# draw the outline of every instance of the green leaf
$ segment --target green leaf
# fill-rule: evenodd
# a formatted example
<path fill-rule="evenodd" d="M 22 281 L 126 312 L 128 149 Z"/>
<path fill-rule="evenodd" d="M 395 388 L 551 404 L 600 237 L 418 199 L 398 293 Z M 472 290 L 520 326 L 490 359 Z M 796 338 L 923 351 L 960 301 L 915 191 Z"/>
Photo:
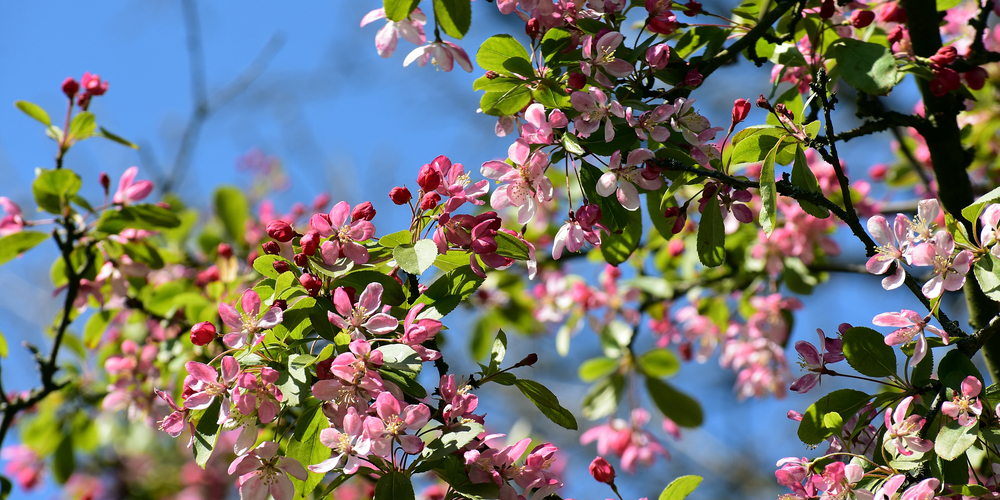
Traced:
<path fill-rule="evenodd" d="M 193 448 L 196 463 L 204 469 L 206 464 L 212 453 L 217 442 L 220 432 L 220 426 L 217 422 L 221 406 L 221 398 L 215 398 L 208 408 L 203 413 L 195 428 L 193 439 Z"/>
<path fill-rule="evenodd" d="M 1000 260 L 991 253 L 987 253 L 977 261 L 973 268 L 974 273 L 983 291 L 987 296 L 996 301 L 1000 301 Z"/>
<path fill-rule="evenodd" d="M 409 230 L 402 230 L 382 236 L 378 239 L 379 244 L 386 248 L 394 248 L 404 244 L 408 244 L 411 242 L 412 234 Z"/>
<path fill-rule="evenodd" d="M 576 420 L 572 413 L 560 405 L 557 397 L 548 389 L 541 384 L 532 380 L 518 379 L 513 384 L 548 418 L 555 423 L 567 429 L 574 430 L 578 428 Z"/>
<path fill-rule="evenodd" d="M 796 144 L 796 152 L 792 170 L 791 179 L 792 185 L 804 190 L 819 193 L 822 197 L 822 192 L 818 184 L 816 177 L 809 167 L 807 160 L 801 145 Z M 829 212 L 826 208 L 820 207 L 807 201 L 798 200 L 800 205 L 804 211 L 813 216 L 819 218 L 825 218 L 829 217 Z"/>
<path fill-rule="evenodd" d="M 9 349 L 7 341 L 5 337 L 1 331 L 0 333 L 0 357 L 6 358 L 9 353 Z"/>
<path fill-rule="evenodd" d="M 303 415 L 297 419 L 293 435 L 288 443 L 285 455 L 290 458 L 296 459 L 304 466 L 318 463 L 330 457 L 330 449 L 320 442 L 320 432 L 329 427 L 329 421 L 321 409 L 321 404 L 316 404 L 305 411 Z M 302 481 L 295 478 L 291 478 L 299 497 L 305 496 L 319 485 L 325 474 L 308 471 L 307 479 Z"/>
<path fill-rule="evenodd" d="M 498 372 L 501 364 L 506 354 L 507 344 L 507 337 L 502 329 L 498 331 L 491 350 L 490 361 L 488 368 L 484 374 L 488 376 Z"/>
<path fill-rule="evenodd" d="M 695 475 L 688 475 L 679 477 L 671 482 L 663 491 L 659 496 L 659 500 L 683 500 L 699 486 L 703 479 L 702 477 Z"/>
<path fill-rule="evenodd" d="M 20 231 L 0 238 L 0 265 L 1 265 L 15 258 L 24 252 L 36 246 L 49 238 L 49 234 L 35 231 Z"/>
<path fill-rule="evenodd" d="M 417 300 L 415 304 L 423 303 L 430 305 L 420 313 L 419 318 L 439 319 L 452 311 L 464 300 L 478 289 L 485 280 L 475 274 L 470 265 L 466 265 L 449 272 L 435 280 Z"/>
<path fill-rule="evenodd" d="M 936 0 L 936 9 L 938 12 L 942 12 L 952 8 L 960 4 L 962 0 Z"/>
<path fill-rule="evenodd" d="M 657 407 L 664 415 L 672 420 L 679 426 L 693 428 L 702 425 L 704 417 L 702 409 L 696 400 L 674 388 L 673 386 L 654 377 L 646 377 L 646 388 L 651 398 Z"/>
<path fill-rule="evenodd" d="M 61 215 L 65 206 L 69 203 L 69 198 L 77 193 L 82 184 L 80 177 L 74 172 L 68 169 L 48 170 L 40 169 L 40 173 L 32 185 L 32 192 L 39 207 L 53 214 Z"/>
<path fill-rule="evenodd" d="M 409 14 L 413 12 L 419 4 L 421 0 L 383 0 L 384 10 L 388 19 L 395 22 L 399 22 L 409 16 Z"/>
<path fill-rule="evenodd" d="M 828 394 L 809 407 L 803 416 L 798 429 L 798 437 L 807 445 L 817 445 L 836 432 L 840 432 L 842 428 L 827 428 L 824 424 L 825 415 L 832 412 L 838 413 L 843 421 L 847 420 L 855 414 L 871 400 L 872 396 L 860 391 L 849 389 L 839 389 Z"/>
<path fill-rule="evenodd" d="M 619 401 L 624 391 L 625 380 L 622 375 L 616 373 L 604 379 L 593 387 L 584 398 L 582 402 L 582 410 L 585 417 L 592 420 L 599 419 L 612 413 L 617 409 Z"/>
<path fill-rule="evenodd" d="M 526 243 L 519 238 L 502 231 L 498 231 L 494 239 L 498 245 L 496 253 L 504 257 L 525 261 L 529 259 L 529 249 Z"/>
<path fill-rule="evenodd" d="M 382 475 L 375 485 L 374 500 L 413 500 L 415 496 L 412 484 L 409 476 L 402 472 L 393 470 L 387 474 Z"/>
<path fill-rule="evenodd" d="M 885 45 L 848 38 L 841 38 L 833 50 L 843 79 L 850 85 L 860 91 L 874 95 L 886 95 L 896 83 L 897 72 L 896 61 L 891 51 Z"/>
<path fill-rule="evenodd" d="M 777 194 L 775 180 L 775 158 L 785 138 L 781 138 L 776 144 L 772 150 L 768 153 L 763 162 L 760 177 L 760 183 L 761 209 L 759 215 L 759 222 L 767 235 L 770 236 L 775 227 L 777 210 L 776 205 Z"/>
<path fill-rule="evenodd" d="M 13 487 L 12 482 L 8 478 L 4 476 L 0 476 L 0 500 L 6 500 L 9 496 L 12 491 Z"/>
<path fill-rule="evenodd" d="M 523 84 L 503 92 L 485 92 L 480 101 L 480 107 L 485 114 L 493 116 L 503 116 L 512 115 L 517 113 L 531 102 L 532 98 L 531 91 Z"/>
<path fill-rule="evenodd" d="M 585 155 L 585 152 L 574 134 L 564 134 L 562 137 L 562 143 L 567 152 L 579 156 Z"/>
<path fill-rule="evenodd" d="M 555 28 L 547 30 L 542 39 L 541 44 L 542 54 L 547 65 L 563 56 L 562 51 L 566 50 L 571 44 L 573 36 L 569 31 L 564 28 Z"/>
<path fill-rule="evenodd" d="M 961 211 L 966 220 L 975 224 L 981 215 L 986 206 L 999 200 L 1000 200 L 1000 187 L 999 187 L 992 190 L 979 198 L 973 203 Z"/>
<path fill-rule="evenodd" d="M 934 452 L 943 459 L 949 461 L 954 460 L 965 453 L 970 446 L 975 443 L 978 433 L 978 421 L 970 427 L 960 426 L 957 420 L 952 420 L 940 429 L 934 443 Z"/>
<path fill-rule="evenodd" d="M 659 348 L 647 352 L 638 358 L 639 365 L 647 377 L 659 378 L 673 376 L 680 368 L 680 364 L 673 352 L 667 349 Z"/>
<path fill-rule="evenodd" d="M 510 76 L 511 72 L 508 68 L 510 59 L 520 59 L 530 67 L 530 57 L 528 52 L 520 42 L 510 35 L 503 34 L 493 36 L 483 42 L 477 53 L 476 60 L 479 66 L 485 70 Z M 522 76 L 533 76 L 532 74 Z"/>
<path fill-rule="evenodd" d="M 606 261 L 613 266 L 617 266 L 625 262 L 632 254 L 637 249 L 641 239 L 643 230 L 642 225 L 642 215 L 641 210 L 628 211 L 628 223 L 620 234 L 614 232 L 603 237 L 599 248 Z"/>
<path fill-rule="evenodd" d="M 408 345 L 399 343 L 395 343 L 382 346 L 375 349 L 383 354 L 383 365 L 405 375 L 415 378 L 421 372 L 422 362 L 420 357 L 413 348 Z"/>
<path fill-rule="evenodd" d="M 419 399 L 426 398 L 426 390 L 411 377 L 409 377 L 389 368 L 380 368 L 379 372 L 383 378 L 395 384 L 401 388 L 403 392 Z"/>
<path fill-rule="evenodd" d="M 83 140 L 92 136 L 96 129 L 96 124 L 95 117 L 91 112 L 84 111 L 77 114 L 72 120 L 70 124 L 69 133 L 68 137 L 70 141 L 78 141 Z"/>
<path fill-rule="evenodd" d="M 943 383 L 945 387 L 958 391 L 960 391 L 961 382 L 968 376 L 973 376 L 977 378 L 984 387 L 986 385 L 980 372 L 973 362 L 965 355 L 957 349 L 949 350 L 942 359 L 937 368 L 938 377 Z"/>
<path fill-rule="evenodd" d="M 83 340 L 85 346 L 89 349 L 93 349 L 97 347 L 105 330 L 118 312 L 118 310 L 103 310 L 94 313 L 88 320 L 85 326 Z"/>
<path fill-rule="evenodd" d="M 843 352 L 849 364 L 860 373 L 873 377 L 887 377 L 896 374 L 896 361 L 895 352 L 891 346 L 886 345 L 884 336 L 871 328 L 863 327 L 853 327 L 842 335 Z"/>
<path fill-rule="evenodd" d="M 62 439 L 54 454 L 52 469 L 54 479 L 60 484 L 65 484 L 76 468 L 72 434 L 66 434 Z"/>
<path fill-rule="evenodd" d="M 99 127 L 99 132 L 94 135 L 96 135 L 110 140 L 133 149 L 138 150 L 139 146 L 118 135 L 114 134 L 103 127 Z"/>
<path fill-rule="evenodd" d="M 400 268 L 410 274 L 419 275 L 428 269 L 433 263 L 438 254 L 436 245 L 431 239 L 422 239 L 412 245 L 408 244 L 400 245 L 393 249 L 393 256 Z"/>
<path fill-rule="evenodd" d="M 580 379 L 586 382 L 591 382 L 610 374 L 618 369 L 621 362 L 620 360 L 602 356 L 590 359 L 581 364 L 578 371 Z"/>
<path fill-rule="evenodd" d="M 725 258 L 725 227 L 717 192 L 708 201 L 705 205 L 699 225 L 697 239 L 697 250 L 700 261 L 707 267 L 716 267 L 721 265 Z"/>
<path fill-rule="evenodd" d="M 434 14 L 438 25 L 450 36 L 460 39 L 467 33 L 471 23 L 471 7 L 470 0 L 433 0 Z"/>
<path fill-rule="evenodd" d="M 244 238 L 246 221 L 250 216 L 250 205 L 242 189 L 232 186 L 220 186 L 213 195 L 215 211 L 231 241 L 241 245 L 245 242 Z"/>
<path fill-rule="evenodd" d="M 51 126 L 51 119 L 45 110 L 33 103 L 26 101 L 20 100 L 15 102 L 15 106 L 30 117 L 38 121 L 47 126 Z"/>
<path fill-rule="evenodd" d="M 462 448 L 469 443 L 485 430 L 482 424 L 472 421 L 466 421 L 457 427 L 453 427 L 439 437 L 433 440 L 427 444 L 421 454 L 424 460 L 431 461 L 439 459 L 452 454 Z"/>
<path fill-rule="evenodd" d="M 159 230 L 173 228 L 179 226 L 181 222 L 179 217 L 169 210 L 154 204 L 140 204 L 131 206 L 126 206 L 117 211 L 113 210 L 105 211 L 97 223 L 96 230 L 110 234 L 117 234 L 128 228 L 134 229 Z"/>

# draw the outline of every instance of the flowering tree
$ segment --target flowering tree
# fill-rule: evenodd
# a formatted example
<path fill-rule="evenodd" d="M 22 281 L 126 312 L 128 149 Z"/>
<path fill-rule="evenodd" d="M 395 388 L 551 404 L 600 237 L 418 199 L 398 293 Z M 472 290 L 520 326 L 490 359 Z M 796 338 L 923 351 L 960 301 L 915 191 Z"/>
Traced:
<path fill-rule="evenodd" d="M 148 204 L 154 185 L 130 167 L 113 191 L 107 174 L 99 178 L 104 200 L 87 200 L 78 194 L 83 181 L 63 160 L 74 145 L 95 136 L 136 147 L 98 125 L 89 103 L 110 89 L 96 74 L 62 82 L 68 105 L 61 128 L 34 103 L 15 103 L 56 142 L 55 169 L 38 169 L 31 191 L 44 218 L 34 218 L 1 196 L 0 265 L 51 239 L 60 251 L 50 276 L 64 306 L 52 323 L 49 352 L 31 345 L 42 384 L 26 393 L 0 393 L 0 445 L 17 424 L 22 443 L 4 447 L 9 472 L 23 490 L 37 483 L 44 469 L 80 496 L 127 496 L 100 483 L 100 468 L 129 468 L 129 448 L 105 449 L 94 415 L 124 413 L 123 433 L 156 427 L 182 444 L 164 448 L 161 460 L 183 470 L 181 483 L 136 475 L 126 489 L 137 496 L 217 497 L 235 486 L 242 498 L 322 498 L 351 487 L 377 499 L 416 498 L 414 481 L 430 483 L 422 498 L 558 498 L 563 483 L 558 444 L 529 438 L 507 443 L 479 408 L 477 391 L 490 382 L 515 388 L 545 416 L 629 471 L 652 464 L 667 451 L 647 429 L 654 420 L 671 434 L 703 424 L 699 401 L 668 380 L 685 363 L 718 355 L 723 368 L 735 371 L 738 397 L 783 397 L 787 390 L 818 393 L 824 377 L 850 377 L 871 383 L 868 390 L 842 389 L 823 394 L 803 412 L 789 411 L 806 446 L 830 445 L 821 455 L 778 459 L 775 477 L 792 498 L 996 498 L 1000 461 L 1000 390 L 971 362 L 981 351 L 992 381 L 999 380 L 1000 188 L 994 189 L 997 150 L 994 81 L 1000 40 L 989 27 L 994 3 L 909 1 L 876 4 L 748 0 L 724 15 L 708 12 L 699 2 L 496 0 L 500 12 L 525 21 L 525 35 L 491 36 L 476 51 L 482 112 L 498 118 L 494 134 L 513 137 L 506 157 L 470 169 L 441 155 L 412 172 L 385 200 L 354 205 L 322 197 L 287 215 L 262 202 L 255 215 L 242 191 L 221 187 L 214 196 L 214 223 L 200 227 L 200 215 L 175 198 Z M 844 324 L 794 345 L 804 374 L 794 377 L 785 354 L 797 298 L 822 285 L 840 248 L 830 235 L 846 227 L 867 249 L 866 272 L 882 275 L 885 292 L 905 286 L 926 310 L 885 311 L 871 320 L 881 330 Z M 375 36 L 378 54 L 392 58 L 401 38 L 416 45 L 402 64 L 475 71 L 472 59 L 459 43 L 471 25 L 471 5 L 459 0 L 387 0 L 361 20 L 361 26 L 386 20 Z M 604 354 L 579 366 L 579 377 L 593 386 L 581 404 L 586 430 L 553 392 L 528 376 L 539 355 L 507 360 L 508 332 L 556 329 L 555 350 L 562 355 L 585 324 L 599 336 Z M 772 68 L 777 97 L 736 98 L 729 126 L 712 126 L 689 97 L 723 65 L 741 57 Z M 866 180 L 849 178 L 838 151 L 853 139 L 886 130 L 898 132 L 898 163 L 872 167 L 870 178 L 914 197 L 911 210 L 888 221 Z M 473 347 L 477 373 L 454 373 L 438 345 L 463 326 L 446 324 L 462 303 L 478 308 Z M 913 114 L 888 109 L 878 100 L 910 75 L 923 99 Z M 860 128 L 837 132 L 832 118 L 839 92 L 856 91 Z M 596 283 L 570 273 L 567 262 L 584 253 L 606 266 Z M 387 230 L 375 223 L 376 207 L 408 212 L 409 226 Z M 598 455 L 588 472 L 618 495 L 614 465 Z M 943 296 L 962 290 L 970 317 L 952 320 L 942 306 Z M 682 499 L 701 479 L 686 475 L 669 484 L 659 498 Z M 745 125 L 755 105 L 767 114 L 760 124 Z M 655 336 L 654 349 L 637 348 L 641 335 Z M 2 497 L 11 493 L 12 482 L 2 478 Z M 86 377 L 92 363 L 104 370 Z"/>

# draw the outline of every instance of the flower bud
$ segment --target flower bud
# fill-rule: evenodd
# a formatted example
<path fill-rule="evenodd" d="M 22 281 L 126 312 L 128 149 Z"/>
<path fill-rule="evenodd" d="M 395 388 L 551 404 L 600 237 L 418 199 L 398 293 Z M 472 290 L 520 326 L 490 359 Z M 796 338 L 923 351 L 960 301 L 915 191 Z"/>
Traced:
<path fill-rule="evenodd" d="M 988 74 L 986 70 L 980 67 L 975 68 L 962 74 L 962 76 L 969 88 L 975 90 L 983 89 Z"/>
<path fill-rule="evenodd" d="M 907 19 L 906 10 L 896 2 L 890 2 L 883 5 L 882 9 L 880 12 L 879 17 L 880 21 L 885 22 L 905 23 Z"/>
<path fill-rule="evenodd" d="M 535 353 L 531 353 L 526 356 L 520 361 L 513 367 L 533 366 L 538 360 L 538 355 Z"/>
<path fill-rule="evenodd" d="M 761 93 L 756 101 L 756 105 L 760 108 L 770 111 L 773 109 L 771 105 L 767 99 Z"/>
<path fill-rule="evenodd" d="M 940 97 L 954 90 L 957 90 L 961 86 L 959 75 L 953 70 L 949 68 L 942 68 L 934 72 L 934 76 L 929 85 L 931 91 L 935 96 Z"/>
<path fill-rule="evenodd" d="M 370 201 L 365 201 L 354 208 L 352 212 L 352 222 L 363 220 L 370 221 L 376 216 L 376 211 Z"/>
<path fill-rule="evenodd" d="M 267 223 L 266 230 L 267 234 L 273 239 L 283 243 L 291 241 L 295 234 L 295 232 L 289 224 L 281 220 L 275 220 Z"/>
<path fill-rule="evenodd" d="M 855 10 L 850 17 L 850 22 L 853 27 L 860 29 L 869 26 L 874 20 L 876 16 L 875 16 L 874 12 L 867 10 Z"/>
<path fill-rule="evenodd" d="M 958 53 L 954 46 L 944 46 L 937 50 L 936 54 L 930 57 L 931 62 L 940 66 L 946 66 L 952 64 L 958 57 Z"/>
<path fill-rule="evenodd" d="M 419 171 L 417 181 L 422 190 L 426 192 L 434 191 L 440 184 L 440 176 L 437 170 L 429 164 L 425 164 Z"/>
<path fill-rule="evenodd" d="M 692 87 L 697 87 L 701 85 L 704 79 L 698 69 L 691 69 L 687 74 L 684 81 L 685 85 Z"/>
<path fill-rule="evenodd" d="M 779 116 L 783 116 L 789 120 L 794 120 L 794 113 L 790 110 L 784 105 L 784 104 L 780 103 L 775 106 L 775 111 Z"/>
<path fill-rule="evenodd" d="M 880 182 L 884 180 L 888 170 L 888 167 L 884 164 L 880 163 L 871 166 L 868 171 L 868 173 L 871 179 L 877 182 Z"/>
<path fill-rule="evenodd" d="M 681 255 L 684 251 L 685 247 L 683 240 L 679 239 L 671 239 L 668 244 L 667 248 L 669 253 L 673 257 L 677 257 Z"/>
<path fill-rule="evenodd" d="M 577 72 L 571 72 L 568 78 L 568 86 L 574 89 L 579 90 L 583 89 L 586 85 L 586 76 L 581 73 Z"/>
<path fill-rule="evenodd" d="M 287 301 L 283 299 L 277 299 L 273 301 L 272 305 L 273 307 L 277 307 L 281 310 L 283 311 L 287 309 Z"/>
<path fill-rule="evenodd" d="M 318 294 L 322 287 L 322 282 L 316 276 L 307 273 L 299 277 L 299 281 L 306 289 L 310 295 L 314 297 Z"/>
<path fill-rule="evenodd" d="M 287 261 L 281 260 L 277 260 L 272 263 L 273 269 L 280 274 L 285 272 L 290 271 L 290 266 Z"/>
<path fill-rule="evenodd" d="M 525 28 L 525 33 L 532 39 L 537 38 L 540 28 L 539 20 L 535 17 L 531 17 L 527 22 Z"/>
<path fill-rule="evenodd" d="M 412 199 L 412 194 L 405 186 L 401 187 L 397 186 L 390 191 L 389 196 L 392 202 L 397 205 L 404 205 Z"/>
<path fill-rule="evenodd" d="M 693 358 L 693 352 L 691 344 L 688 342 L 684 342 L 678 346 L 678 353 L 681 356 L 682 360 L 688 362 Z"/>
<path fill-rule="evenodd" d="M 741 98 L 735 101 L 732 111 L 732 121 L 733 125 L 737 124 L 743 121 L 747 118 L 748 114 L 752 107 L 749 101 Z"/>
<path fill-rule="evenodd" d="M 420 208 L 422 210 L 430 210 L 436 207 L 441 198 L 437 193 L 432 192 L 423 196 L 421 201 Z"/>
<path fill-rule="evenodd" d="M 293 256 L 293 261 L 297 266 L 302 267 L 306 267 L 309 261 L 308 256 L 302 253 L 298 253 Z"/>
<path fill-rule="evenodd" d="M 106 196 L 109 191 L 111 181 L 110 178 L 106 172 L 101 172 L 99 178 L 99 182 L 104 190 Z"/>
<path fill-rule="evenodd" d="M 268 241 L 262 244 L 262 249 L 265 254 L 275 255 L 280 253 L 280 247 L 278 243 L 274 241 Z"/>
<path fill-rule="evenodd" d="M 331 368 L 334 360 L 332 357 L 327 359 L 319 362 L 316 366 L 316 372 L 318 380 L 326 380 L 335 379 L 336 377 L 332 372 Z"/>
<path fill-rule="evenodd" d="M 260 254 L 256 250 L 252 250 L 248 255 L 246 259 L 246 262 L 248 266 L 252 267 L 254 262 Z"/>
<path fill-rule="evenodd" d="M 703 11 L 702 4 L 694 0 L 690 0 L 688 3 L 684 4 L 685 9 L 684 14 L 691 17 L 701 14 Z"/>
<path fill-rule="evenodd" d="M 614 480 L 616 476 L 613 466 L 606 460 L 602 457 L 598 456 L 592 462 L 589 467 L 590 474 L 599 482 L 610 485 L 614 484 Z"/>
<path fill-rule="evenodd" d="M 659 70 L 667 67 L 670 57 L 670 51 L 669 46 L 665 43 L 653 45 L 646 51 L 645 56 L 647 63 L 652 67 Z"/>
<path fill-rule="evenodd" d="M 216 337 L 217 333 L 216 329 L 213 323 L 209 322 L 201 322 L 192 326 L 190 333 L 192 343 L 199 346 L 203 346 L 208 344 Z"/>
<path fill-rule="evenodd" d="M 103 95 L 108 90 L 109 84 L 107 81 L 102 82 L 98 74 L 90 74 L 89 72 L 85 72 L 81 80 L 81 85 L 85 92 L 90 95 L 97 96 Z"/>
<path fill-rule="evenodd" d="M 819 13 L 821 19 L 828 19 L 832 17 L 836 12 L 836 8 L 834 0 L 823 0 L 820 9 Z"/>
<path fill-rule="evenodd" d="M 904 36 L 905 28 L 901 25 L 895 27 L 891 29 L 887 35 L 887 40 L 890 45 L 894 44 L 902 40 Z"/>
<path fill-rule="evenodd" d="M 307 256 L 314 255 L 319 247 L 321 238 L 320 234 L 314 230 L 309 230 L 300 240 L 301 252 Z"/>
<path fill-rule="evenodd" d="M 233 255 L 233 251 L 231 245 L 224 243 L 220 243 L 217 250 L 219 257 L 226 259 L 230 259 Z"/>
<path fill-rule="evenodd" d="M 70 99 L 74 98 L 78 92 L 80 87 L 79 83 L 71 77 L 67 77 L 62 84 L 62 90 L 66 96 Z"/>

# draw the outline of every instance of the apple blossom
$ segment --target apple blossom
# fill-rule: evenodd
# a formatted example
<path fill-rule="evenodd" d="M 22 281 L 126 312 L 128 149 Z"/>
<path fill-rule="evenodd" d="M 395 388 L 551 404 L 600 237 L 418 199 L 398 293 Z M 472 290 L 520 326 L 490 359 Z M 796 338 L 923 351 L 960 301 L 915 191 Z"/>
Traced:
<path fill-rule="evenodd" d="M 383 286 L 377 282 L 372 282 L 367 286 L 358 299 L 357 303 L 353 305 L 349 296 L 342 286 L 335 290 L 333 300 L 336 310 L 327 312 L 328 320 L 356 340 L 365 338 L 365 333 L 380 335 L 386 334 L 395 330 L 399 324 L 398 320 L 390 315 L 380 312 L 383 290 Z"/>
<path fill-rule="evenodd" d="M 617 151 L 611 155 L 609 166 L 609 172 L 604 173 L 598 180 L 596 190 L 598 195 L 606 197 L 614 193 L 623 207 L 630 211 L 638 210 L 639 206 L 638 190 L 633 183 L 637 184 L 645 190 L 657 190 L 662 184 L 662 180 L 658 177 L 651 179 L 645 177 L 639 167 L 646 161 L 653 158 L 653 152 L 643 147 L 630 152 L 624 165 L 621 162 L 621 152 Z"/>
<path fill-rule="evenodd" d="M 301 481 L 305 481 L 308 473 L 298 460 L 291 458 L 277 455 L 279 447 L 278 443 L 271 441 L 265 441 L 248 454 L 237 457 L 231 464 L 228 471 L 230 475 L 237 475 L 241 500 L 257 500 L 266 498 L 269 493 L 276 500 L 292 500 L 296 491 L 289 477 L 293 477 Z"/>
<path fill-rule="evenodd" d="M 942 413 L 958 420 L 959 425 L 966 427 L 970 427 L 976 423 L 977 419 L 982 413 L 982 402 L 975 398 L 980 394 L 982 387 L 982 383 L 974 376 L 969 375 L 965 378 L 960 385 L 961 391 L 954 394 L 952 401 L 946 401 L 942 404 L 941 409 Z"/>
<path fill-rule="evenodd" d="M 419 47 L 410 52 L 405 59 L 403 63 L 404 67 L 416 61 L 418 66 L 422 67 L 430 62 L 446 72 L 451 71 L 456 61 L 458 65 L 468 72 L 472 73 L 472 66 L 471 61 L 465 51 L 460 47 L 452 42 L 439 40 Z"/>
<path fill-rule="evenodd" d="M 911 359 L 910 366 L 915 366 L 921 361 L 928 351 L 928 347 L 924 331 L 929 331 L 941 337 L 945 344 L 949 344 L 949 336 L 945 331 L 928 324 L 931 317 L 923 317 L 914 311 L 905 309 L 897 313 L 889 312 L 879 314 L 873 318 L 873 324 L 880 326 L 900 327 L 885 337 L 885 343 L 891 346 L 910 343 L 916 341 L 913 358 Z"/>
<path fill-rule="evenodd" d="M 152 182 L 147 180 L 133 182 L 135 177 L 138 173 L 138 168 L 133 166 L 126 170 L 121 176 L 117 190 L 113 197 L 114 204 L 126 205 L 130 203 L 144 199 L 152 192 L 154 186 Z"/>
<path fill-rule="evenodd" d="M 497 210 L 512 206 L 518 207 L 518 224 L 525 224 L 531 220 L 537 209 L 537 203 L 543 203 L 552 200 L 554 189 L 551 181 L 544 172 L 549 163 L 548 155 L 539 150 L 532 153 L 528 143 L 518 138 L 509 148 L 508 153 L 515 166 L 513 167 L 502 161 L 489 161 L 482 164 L 481 171 L 483 176 L 504 184 L 496 189 L 490 199 L 491 206 Z"/>
<path fill-rule="evenodd" d="M 375 41 L 378 54 L 385 59 L 391 57 L 395 51 L 400 36 L 416 45 L 423 45 L 426 41 L 424 26 L 426 22 L 426 17 L 420 9 L 416 8 L 410 13 L 408 17 L 397 22 L 389 20 L 377 33 Z M 371 11 L 363 17 L 359 26 L 363 27 L 372 22 L 386 17 L 384 8 L 379 8 Z"/>
<path fill-rule="evenodd" d="M 909 456 L 915 452 L 926 452 L 933 448 L 934 442 L 921 438 L 919 434 L 925 423 L 925 419 L 916 414 L 906 417 L 914 396 L 908 396 L 900 401 L 895 409 L 887 408 L 885 412 L 886 441 L 894 446 L 901 455 Z"/>
<path fill-rule="evenodd" d="M 596 131 L 603 122 L 605 129 L 605 142 L 611 142 L 615 136 L 615 130 L 611 120 L 611 115 L 621 118 L 625 118 L 625 112 L 618 101 L 608 99 L 607 95 L 600 89 L 596 87 L 590 87 L 587 92 L 573 92 L 570 99 L 574 109 L 581 113 L 574 118 L 574 124 L 578 137 L 586 138 Z"/>
<path fill-rule="evenodd" d="M 323 237 L 333 237 L 328 241 L 323 242 L 320 246 L 320 251 L 324 262 L 329 265 L 333 265 L 340 257 L 345 257 L 357 264 L 364 264 L 368 262 L 369 256 L 368 250 L 359 242 L 371 239 L 375 232 L 375 227 L 369 220 L 361 219 L 351 221 L 351 207 L 345 200 L 336 204 L 328 214 L 319 213 L 314 215 L 310 218 L 310 226 Z"/>

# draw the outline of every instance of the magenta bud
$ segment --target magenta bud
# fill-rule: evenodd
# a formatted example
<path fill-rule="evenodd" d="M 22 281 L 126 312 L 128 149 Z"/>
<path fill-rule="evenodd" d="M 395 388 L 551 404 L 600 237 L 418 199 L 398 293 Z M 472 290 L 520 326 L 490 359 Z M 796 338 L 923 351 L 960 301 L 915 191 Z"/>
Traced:
<path fill-rule="evenodd" d="M 62 90 L 66 96 L 70 99 L 74 98 L 78 92 L 80 88 L 80 84 L 76 80 L 71 77 L 67 77 L 62 84 Z"/>
<path fill-rule="evenodd" d="M 436 192 L 432 192 L 428 194 L 425 194 L 421 201 L 420 206 L 421 210 L 430 210 L 436 207 L 441 198 Z"/>
<path fill-rule="evenodd" d="M 265 254 L 274 255 L 279 254 L 281 250 L 279 244 L 274 241 L 268 241 L 262 244 L 262 249 Z"/>
<path fill-rule="evenodd" d="M 370 221 L 376 216 L 376 211 L 370 201 L 365 201 L 354 208 L 352 212 L 352 222 L 360 220 Z"/>
<path fill-rule="evenodd" d="M 311 274 L 304 274 L 298 278 L 300 282 L 310 295 L 315 297 L 318 294 L 322 287 L 322 282 L 315 276 Z"/>
<path fill-rule="evenodd" d="M 429 164 L 424 164 L 419 171 L 417 181 L 422 190 L 426 192 L 434 191 L 440 184 L 440 175 L 436 169 Z"/>
<path fill-rule="evenodd" d="M 106 195 L 109 191 L 111 181 L 110 178 L 106 172 L 101 172 L 99 178 L 99 182 L 103 189 Z"/>
<path fill-rule="evenodd" d="M 192 326 L 190 334 L 192 343 L 199 346 L 203 346 L 208 344 L 216 337 L 217 333 L 216 329 L 213 323 L 209 322 L 201 322 Z"/>
<path fill-rule="evenodd" d="M 574 72 L 569 74 L 568 83 L 569 87 L 574 89 L 579 90 L 583 89 L 586 85 L 587 80 L 585 75 L 578 72 Z"/>
<path fill-rule="evenodd" d="M 278 299 L 274 300 L 272 305 L 273 307 L 277 307 L 281 310 L 283 311 L 287 309 L 287 301 L 283 299 Z"/>
<path fill-rule="evenodd" d="M 616 476 L 614 468 L 607 460 L 602 457 L 598 456 L 592 462 L 589 467 L 589 473 L 598 481 L 610 485 L 614 484 L 614 480 Z"/>
<path fill-rule="evenodd" d="M 412 199 L 412 195 L 408 189 L 405 186 L 401 187 L 397 186 L 390 191 L 389 196 L 392 202 L 396 205 L 404 205 Z"/>
<path fill-rule="evenodd" d="M 266 231 L 269 236 L 275 240 L 284 243 L 292 240 L 295 235 L 295 232 L 289 224 L 281 220 L 275 220 L 268 223 L 266 227 Z"/>
<path fill-rule="evenodd" d="M 293 256 L 293 261 L 297 266 L 302 267 L 307 267 L 309 259 L 307 255 L 303 253 L 298 253 Z"/>
<path fill-rule="evenodd" d="M 875 20 L 875 16 L 874 12 L 867 10 L 855 10 L 850 17 L 850 22 L 852 26 L 859 29 L 867 27 Z"/>
<path fill-rule="evenodd" d="M 228 259 L 233 256 L 233 251 L 231 245 L 224 243 L 220 243 L 218 246 L 218 254 L 220 258 Z"/>
<path fill-rule="evenodd" d="M 286 261 L 282 260 L 278 260 L 272 263 L 272 268 L 280 274 L 286 272 L 290 270 L 290 265 Z"/>
<path fill-rule="evenodd" d="M 300 239 L 301 253 L 307 256 L 314 255 L 319 247 L 321 238 L 320 234 L 314 230 L 310 230 Z"/>

